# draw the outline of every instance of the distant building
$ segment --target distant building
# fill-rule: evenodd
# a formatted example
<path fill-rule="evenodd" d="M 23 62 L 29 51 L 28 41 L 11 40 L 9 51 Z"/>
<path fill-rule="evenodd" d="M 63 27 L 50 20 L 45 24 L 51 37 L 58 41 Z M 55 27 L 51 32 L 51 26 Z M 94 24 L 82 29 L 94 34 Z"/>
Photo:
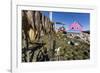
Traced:
<path fill-rule="evenodd" d="M 62 33 L 66 34 L 66 30 L 65 27 L 61 26 L 63 27 L 59 27 L 58 31 L 60 32 L 64 32 Z"/>
<path fill-rule="evenodd" d="M 74 22 L 69 26 L 68 30 L 71 31 L 72 31 L 75 32 L 73 31 L 77 32 L 81 32 L 82 31 L 82 27 L 80 23 L 78 22 Z"/>

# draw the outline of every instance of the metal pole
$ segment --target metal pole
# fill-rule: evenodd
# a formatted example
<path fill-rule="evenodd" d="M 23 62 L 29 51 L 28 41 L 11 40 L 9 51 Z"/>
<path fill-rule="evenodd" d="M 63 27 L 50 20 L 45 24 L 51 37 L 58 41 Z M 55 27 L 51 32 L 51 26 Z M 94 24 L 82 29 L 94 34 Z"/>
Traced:
<path fill-rule="evenodd" d="M 49 14 L 50 20 L 51 22 L 52 20 L 52 12 L 51 10 Z"/>

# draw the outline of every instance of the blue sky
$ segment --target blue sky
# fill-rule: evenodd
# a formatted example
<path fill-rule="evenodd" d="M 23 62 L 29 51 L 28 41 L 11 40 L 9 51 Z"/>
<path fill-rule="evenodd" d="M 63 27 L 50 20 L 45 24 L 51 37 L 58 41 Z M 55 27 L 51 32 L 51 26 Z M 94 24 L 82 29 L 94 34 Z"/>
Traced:
<path fill-rule="evenodd" d="M 85 30 L 90 30 L 90 14 L 88 13 L 82 13 L 76 12 L 78 13 L 72 12 L 53 12 L 52 15 L 53 21 L 56 22 L 61 22 L 65 24 L 64 27 L 67 29 L 74 21 L 79 22 L 82 26 L 84 31 Z M 45 11 L 42 11 L 43 15 L 47 16 L 48 18 L 49 16 L 49 12 Z M 62 25 L 57 25 L 57 27 L 61 26 Z"/>

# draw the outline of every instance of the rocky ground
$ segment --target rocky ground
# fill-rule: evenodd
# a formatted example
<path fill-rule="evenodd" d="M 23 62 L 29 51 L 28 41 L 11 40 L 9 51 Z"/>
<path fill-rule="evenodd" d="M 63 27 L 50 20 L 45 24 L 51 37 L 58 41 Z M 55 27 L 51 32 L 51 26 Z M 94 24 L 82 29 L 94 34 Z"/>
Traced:
<path fill-rule="evenodd" d="M 61 33 L 63 32 L 58 32 L 58 33 L 50 35 L 49 34 L 47 35 L 42 36 L 39 42 L 35 43 L 31 44 L 33 43 L 31 43 L 29 48 L 26 53 L 26 55 L 24 51 L 26 49 L 24 48 L 23 47 L 22 57 L 22 61 L 25 62 L 25 59 L 29 62 L 46 61 L 55 61 L 70 60 L 82 60 L 89 59 L 90 57 L 90 44 L 89 37 L 90 37 L 88 33 L 80 32 L 82 33 L 70 33 L 70 32 L 66 34 Z"/>

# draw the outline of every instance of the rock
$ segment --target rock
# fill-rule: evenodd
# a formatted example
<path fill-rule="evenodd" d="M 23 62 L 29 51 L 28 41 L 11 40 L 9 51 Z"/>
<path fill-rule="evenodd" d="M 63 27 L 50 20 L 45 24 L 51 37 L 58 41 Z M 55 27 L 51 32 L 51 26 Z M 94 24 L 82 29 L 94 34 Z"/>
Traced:
<path fill-rule="evenodd" d="M 55 49 L 56 55 L 59 56 L 60 55 L 60 51 L 61 47 L 59 47 Z"/>
<path fill-rule="evenodd" d="M 69 46 L 70 45 L 70 41 L 68 41 Z"/>
<path fill-rule="evenodd" d="M 76 42 L 75 45 L 76 46 L 78 46 L 80 44 Z"/>
<path fill-rule="evenodd" d="M 74 45 L 76 44 L 72 41 L 68 41 L 68 44 L 70 45 Z"/>

